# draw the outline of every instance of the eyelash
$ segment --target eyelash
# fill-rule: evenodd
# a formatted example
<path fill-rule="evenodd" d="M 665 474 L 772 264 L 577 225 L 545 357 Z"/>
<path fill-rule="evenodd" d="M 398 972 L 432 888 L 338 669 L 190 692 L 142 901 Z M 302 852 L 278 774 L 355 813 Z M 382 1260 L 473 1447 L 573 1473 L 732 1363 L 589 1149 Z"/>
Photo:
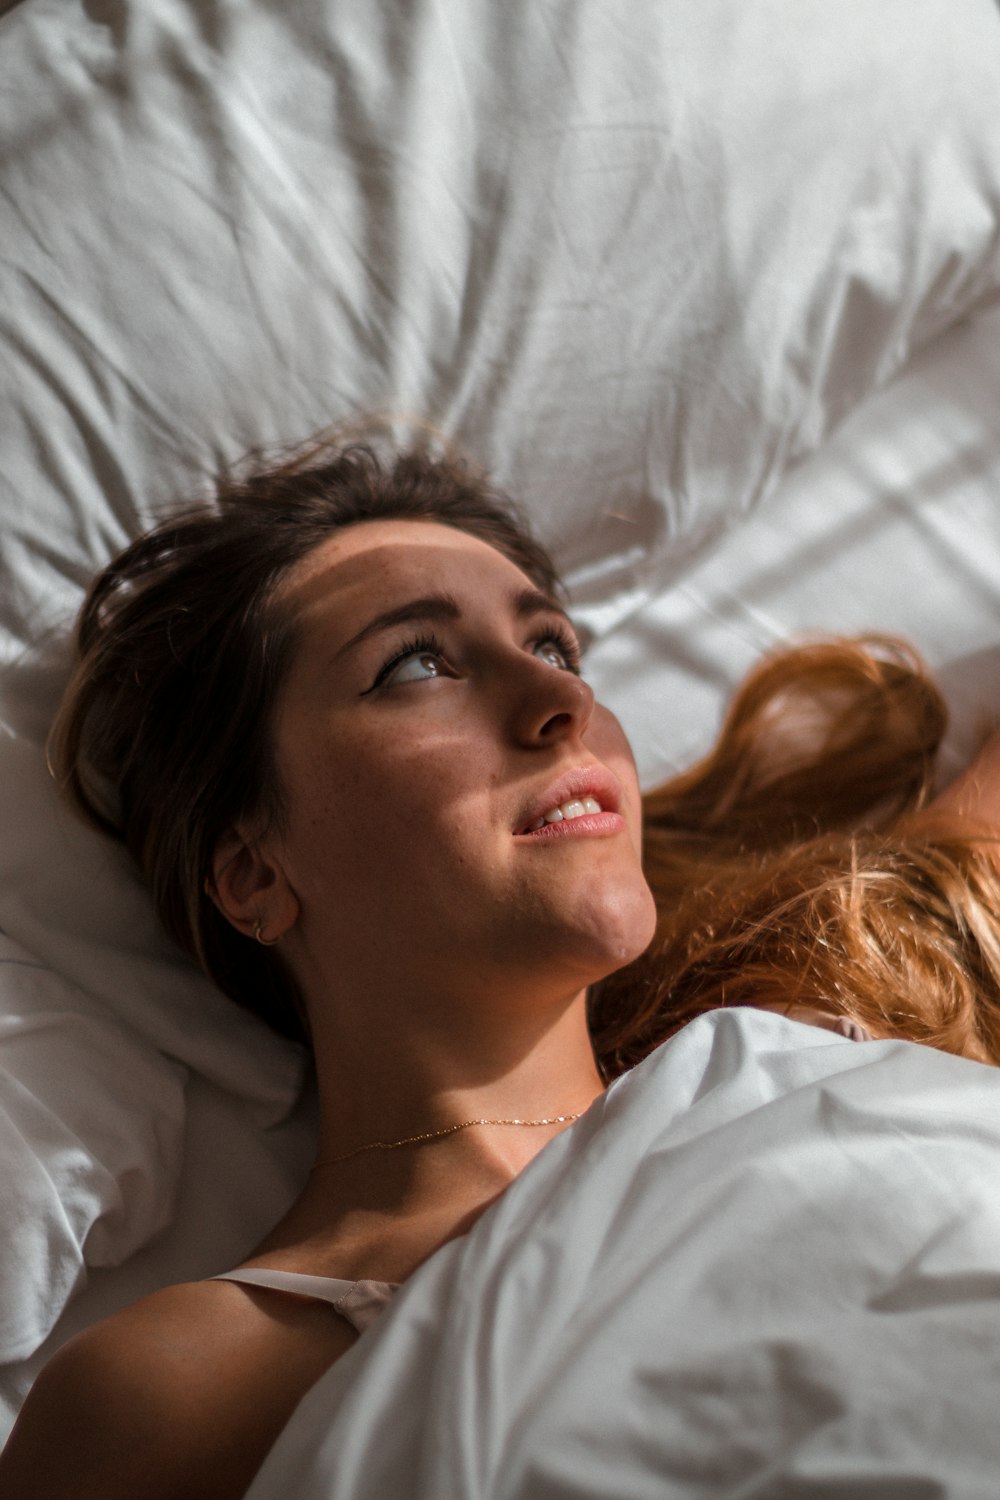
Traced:
<path fill-rule="evenodd" d="M 399 664 L 409 657 L 423 653 L 444 657 L 445 649 L 440 639 L 432 634 L 425 634 L 407 641 L 385 662 L 379 670 L 371 687 L 366 691 L 370 692 L 379 687 Z"/>
<path fill-rule="evenodd" d="M 535 647 L 547 641 L 555 644 L 567 662 L 567 669 L 576 675 L 580 675 L 582 654 L 578 641 L 564 625 L 554 622 L 532 643 Z"/>
<path fill-rule="evenodd" d="M 432 634 L 425 634 L 405 642 L 380 668 L 371 687 L 366 692 L 372 692 L 383 684 L 397 666 L 409 657 L 426 653 L 447 659 L 446 650 L 440 639 Z M 565 659 L 569 671 L 579 676 L 581 665 L 581 650 L 576 640 L 566 627 L 554 622 L 532 641 L 531 645 L 536 647 L 545 643 L 554 644 Z"/>

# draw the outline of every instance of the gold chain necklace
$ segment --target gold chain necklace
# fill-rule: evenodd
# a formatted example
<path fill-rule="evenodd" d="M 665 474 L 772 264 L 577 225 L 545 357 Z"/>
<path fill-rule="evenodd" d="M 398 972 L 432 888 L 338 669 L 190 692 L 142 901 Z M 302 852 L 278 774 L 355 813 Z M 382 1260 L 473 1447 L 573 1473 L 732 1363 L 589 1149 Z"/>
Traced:
<path fill-rule="evenodd" d="M 377 1141 L 366 1144 L 339 1155 L 322 1159 L 314 1164 L 315 1169 L 342 1162 L 369 1151 L 378 1150 L 393 1150 L 407 1146 L 443 1138 L 475 1126 L 502 1126 L 539 1127 L 575 1121 L 580 1117 L 579 1112 L 541 1119 L 525 1120 L 515 1118 L 503 1119 L 475 1118 L 435 1131 L 422 1133 L 391 1141 Z"/>

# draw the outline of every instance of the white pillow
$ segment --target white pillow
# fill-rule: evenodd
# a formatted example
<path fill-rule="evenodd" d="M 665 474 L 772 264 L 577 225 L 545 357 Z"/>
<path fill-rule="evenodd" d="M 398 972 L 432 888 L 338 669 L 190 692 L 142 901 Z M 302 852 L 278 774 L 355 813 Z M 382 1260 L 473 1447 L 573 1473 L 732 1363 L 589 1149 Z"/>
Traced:
<path fill-rule="evenodd" d="M 634 0 L 467 1 L 462 6 L 194 0 L 127 6 L 119 26 L 92 8 L 32 0 L 0 17 L 0 130 L 4 138 L 0 406 L 0 574 L 18 580 L 0 599 L 0 633 L 22 638 L 74 603 L 80 584 L 115 548 L 220 462 L 261 441 L 289 440 L 360 409 L 385 408 L 435 421 L 530 501 L 542 532 L 590 599 L 609 599 L 637 569 L 646 572 L 768 494 L 789 464 L 920 344 L 996 292 L 1000 283 L 1000 20 L 994 0 Z"/>
<path fill-rule="evenodd" d="M 28 1356 L 43 1342 L 68 1298 L 85 1279 L 84 1266 L 116 1265 L 170 1222 L 183 1139 L 185 1071 L 111 1017 L 101 1018 L 90 998 L 8 939 L 0 935 L 0 1223 L 4 1228 L 0 1265 L 0 1365 Z"/>

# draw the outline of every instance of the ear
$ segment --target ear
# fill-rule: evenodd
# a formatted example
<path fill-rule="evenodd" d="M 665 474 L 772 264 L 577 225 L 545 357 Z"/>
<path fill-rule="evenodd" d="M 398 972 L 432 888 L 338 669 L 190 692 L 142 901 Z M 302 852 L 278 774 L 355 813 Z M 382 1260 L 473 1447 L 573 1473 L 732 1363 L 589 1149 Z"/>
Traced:
<path fill-rule="evenodd" d="M 225 917 L 238 930 L 248 936 L 255 936 L 270 945 L 282 938 L 299 918 L 299 903 L 279 860 L 259 842 L 246 838 L 237 830 L 230 830 L 218 843 L 213 857 L 211 878 L 205 883 L 208 894 Z"/>

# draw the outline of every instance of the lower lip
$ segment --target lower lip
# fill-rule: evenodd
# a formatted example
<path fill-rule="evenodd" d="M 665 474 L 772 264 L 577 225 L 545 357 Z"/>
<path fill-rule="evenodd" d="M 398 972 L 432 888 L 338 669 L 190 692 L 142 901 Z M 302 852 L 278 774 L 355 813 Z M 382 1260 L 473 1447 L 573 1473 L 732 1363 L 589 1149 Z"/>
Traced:
<path fill-rule="evenodd" d="M 604 811 L 593 814 L 584 814 L 576 818 L 546 824 L 542 828 L 515 835 L 519 840 L 536 841 L 546 841 L 580 837 L 597 837 L 614 835 L 623 831 L 626 825 L 624 817 L 617 812 Z"/>

